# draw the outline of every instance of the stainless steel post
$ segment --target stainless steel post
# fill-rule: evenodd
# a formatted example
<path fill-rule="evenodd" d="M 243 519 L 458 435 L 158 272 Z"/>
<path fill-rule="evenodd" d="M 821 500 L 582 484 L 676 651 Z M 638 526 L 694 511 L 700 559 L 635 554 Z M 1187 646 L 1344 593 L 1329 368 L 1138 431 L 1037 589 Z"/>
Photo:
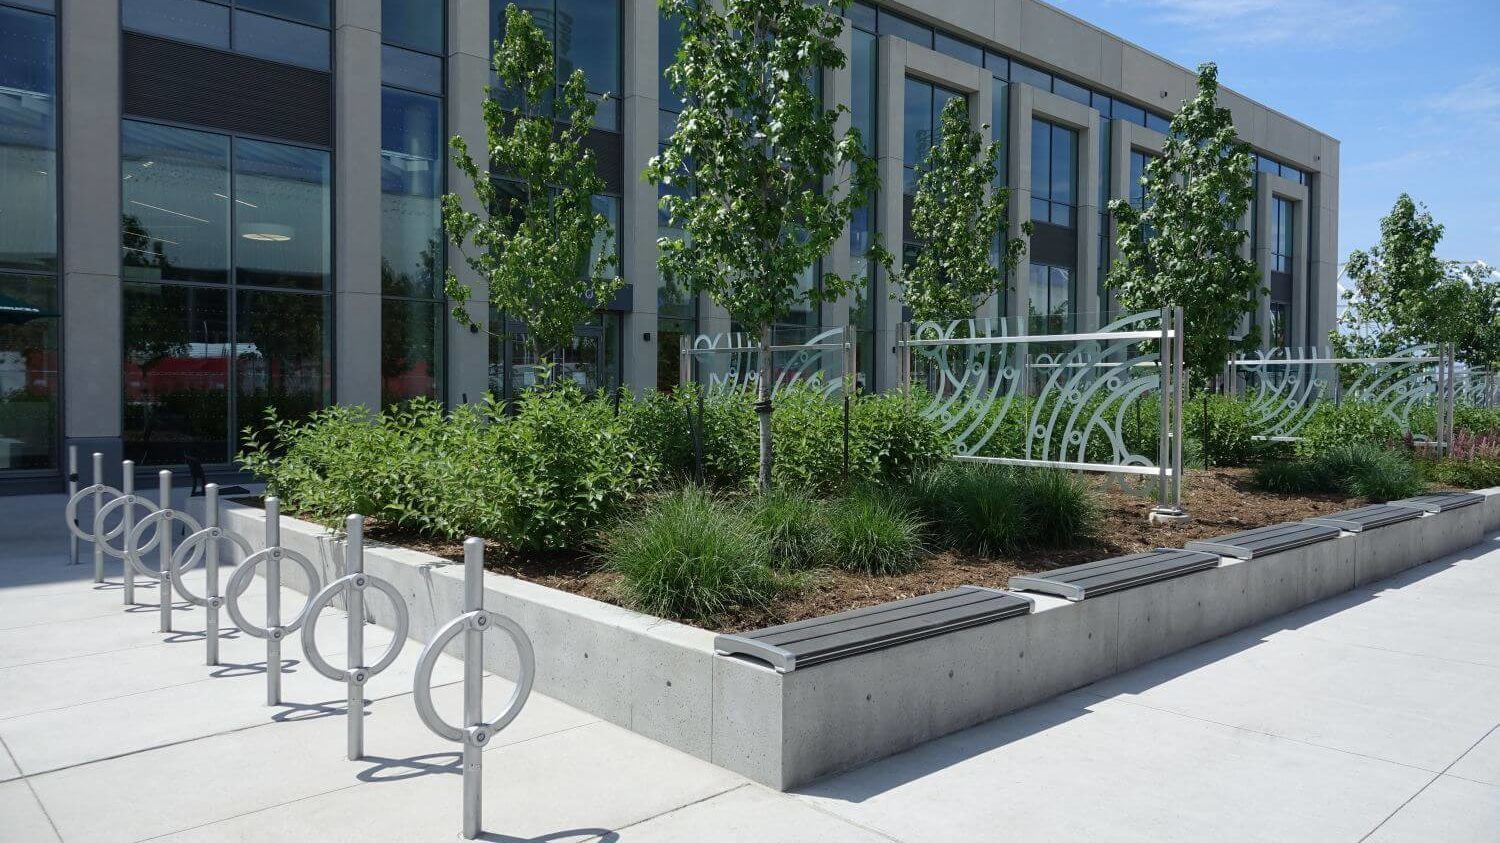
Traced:
<path fill-rule="evenodd" d="M 127 607 L 135 604 L 135 570 L 129 558 L 122 558 L 122 602 Z M 125 460 L 122 464 L 122 476 L 121 495 L 128 498 L 134 496 L 135 468 L 133 461 Z M 127 504 L 123 508 L 122 516 L 124 529 L 122 534 L 129 536 L 133 530 L 135 523 L 135 507 Z M 102 550 L 96 547 L 96 553 Z"/>
<path fill-rule="evenodd" d="M 93 515 L 96 520 L 103 505 L 103 494 L 102 487 L 104 483 L 103 456 L 102 452 L 94 452 L 92 456 L 93 482 L 96 488 L 93 497 Z M 101 584 L 104 580 L 104 552 L 97 540 L 93 550 L 94 572 L 93 582 Z"/>
<path fill-rule="evenodd" d="M 679 337 L 679 386 L 685 386 L 692 380 L 690 346 L 690 338 L 686 335 Z"/>
<path fill-rule="evenodd" d="M 69 445 L 68 450 L 68 496 L 70 500 L 78 493 L 78 453 L 76 445 Z M 75 531 L 69 530 L 69 565 L 79 565 L 79 556 L 78 539 Z M 73 524 L 77 527 L 77 519 L 75 518 Z"/>
<path fill-rule="evenodd" d="M 266 575 L 266 618 L 265 627 L 270 633 L 267 638 L 266 668 L 268 705 L 279 705 L 281 701 L 281 674 L 282 670 L 281 645 L 280 588 L 281 584 L 280 561 L 279 498 L 267 497 L 264 501 L 266 518 L 265 525 L 265 543 L 271 550 L 267 560 Z"/>
<path fill-rule="evenodd" d="M 1185 324 L 1183 307 L 1173 307 L 1175 336 L 1173 365 L 1174 371 L 1174 419 L 1175 445 L 1173 451 L 1173 507 L 1180 513 L 1182 509 L 1182 475 L 1184 470 L 1183 447 L 1183 405 L 1184 391 Z"/>
<path fill-rule="evenodd" d="M 219 663 L 219 600 L 215 599 L 219 597 L 219 550 L 217 541 L 209 538 L 205 559 L 205 595 L 208 599 L 205 612 L 206 664 L 216 667 Z M 205 486 L 205 529 L 218 530 L 220 519 L 218 497 L 218 484 L 208 482 Z"/>
<path fill-rule="evenodd" d="M 1171 313 L 1170 308 L 1162 307 L 1160 319 L 1160 337 L 1158 349 L 1159 393 L 1159 421 L 1158 454 L 1159 476 L 1157 501 L 1159 507 L 1167 507 L 1169 498 L 1168 477 L 1171 462 L 1169 432 L 1171 397 L 1170 393 L 1171 371 L 1170 359 L 1171 355 L 1171 341 L 1170 337 Z"/>
<path fill-rule="evenodd" d="M 484 725 L 482 701 L 483 659 L 483 628 L 471 624 L 464 632 L 464 719 L 466 730 Z M 463 834 L 466 839 L 475 839 L 480 833 L 482 813 L 482 745 L 475 740 L 465 740 L 463 747 Z M 470 537 L 464 543 L 465 572 L 464 577 L 465 612 L 478 612 L 483 610 L 483 568 L 484 544 L 482 538 Z"/>
<path fill-rule="evenodd" d="M 364 589 L 354 587 L 349 589 L 346 597 L 348 621 L 346 653 L 350 667 L 364 664 L 364 644 L 363 627 L 365 623 Z M 349 681 L 346 685 L 347 693 L 347 748 L 349 761 L 363 757 L 363 722 L 364 710 L 363 685 Z M 363 516 L 355 514 L 346 518 L 345 576 L 363 572 Z"/>
<path fill-rule="evenodd" d="M 172 541 L 173 523 L 170 514 L 172 510 L 172 472 L 164 469 L 158 472 L 159 486 L 158 502 L 160 510 L 168 515 L 160 520 L 157 527 L 159 531 L 159 556 L 158 579 L 159 601 L 159 632 L 172 633 L 173 588 L 172 583 Z"/>

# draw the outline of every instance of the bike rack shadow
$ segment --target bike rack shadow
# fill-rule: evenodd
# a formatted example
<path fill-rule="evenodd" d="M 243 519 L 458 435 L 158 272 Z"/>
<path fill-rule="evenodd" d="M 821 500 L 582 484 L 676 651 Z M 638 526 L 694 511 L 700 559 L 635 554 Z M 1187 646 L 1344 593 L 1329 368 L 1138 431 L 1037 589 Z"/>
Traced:
<path fill-rule="evenodd" d="M 360 781 L 371 783 L 380 783 L 402 781 L 425 776 L 447 774 L 462 775 L 462 753 L 457 751 L 430 753 L 397 759 L 379 756 L 366 755 L 363 760 L 375 762 L 373 766 L 359 772 L 356 776 Z M 388 770 L 405 770 L 406 772 L 384 774 Z M 446 759 L 445 763 L 435 763 L 436 759 Z"/>

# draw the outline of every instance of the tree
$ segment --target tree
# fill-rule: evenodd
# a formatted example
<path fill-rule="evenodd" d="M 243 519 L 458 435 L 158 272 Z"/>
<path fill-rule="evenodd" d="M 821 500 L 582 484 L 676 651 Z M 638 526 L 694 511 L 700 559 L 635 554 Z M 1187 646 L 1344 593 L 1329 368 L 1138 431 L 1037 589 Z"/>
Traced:
<path fill-rule="evenodd" d="M 441 202 L 445 233 L 472 269 L 486 282 L 488 304 L 527 327 L 527 340 L 537 360 L 570 341 L 575 325 L 592 314 L 598 303 L 609 301 L 624 282 L 610 271 L 615 264 L 607 218 L 593 210 L 592 197 L 604 189 L 592 152 L 582 144 L 593 124 L 597 103 L 587 97 L 583 72 L 576 69 L 554 97 L 554 63 L 552 46 L 530 15 L 511 4 L 506 7 L 504 40 L 495 44 L 492 66 L 506 94 L 503 103 L 488 85 L 483 109 L 488 172 L 482 171 L 461 135 L 451 140 L 455 163 L 471 184 L 482 211 L 468 211 L 458 194 L 447 193 Z M 454 303 L 453 316 L 462 324 L 478 328 L 467 310 L 474 292 L 450 271 L 445 273 L 445 294 Z M 597 239 L 605 244 L 590 267 L 588 258 Z"/>
<path fill-rule="evenodd" d="M 1341 330 L 1330 339 L 1340 353 L 1350 356 L 1383 356 L 1416 344 L 1453 343 L 1460 358 L 1479 366 L 1500 361 L 1500 284 L 1491 268 L 1481 262 L 1469 264 L 1439 258 L 1436 250 L 1444 235 L 1444 226 L 1436 222 L 1426 207 L 1404 193 L 1398 197 L 1390 213 L 1381 219 L 1381 242 L 1367 251 L 1356 250 L 1349 255 L 1345 270 L 1355 289 L 1343 293 L 1347 306 L 1340 319 Z"/>
<path fill-rule="evenodd" d="M 901 292 L 916 321 L 964 319 L 991 296 L 1002 290 L 1007 272 L 1013 272 L 1026 247 L 1023 241 L 1003 236 L 1008 212 L 1009 190 L 996 185 L 999 142 L 984 143 L 980 133 L 970 129 L 966 99 L 954 98 L 945 105 L 940 119 L 941 137 L 930 149 L 921 169 L 913 202 L 911 226 L 916 239 L 922 243 L 913 264 L 905 269 Z M 1004 237 L 1000 255 L 1004 268 L 991 262 L 991 246 L 997 231 Z M 1024 230 L 1029 235 L 1032 229 L 1029 221 Z"/>
<path fill-rule="evenodd" d="M 724 0 L 715 4 L 686 0 L 661 0 L 662 14 L 681 20 L 682 46 L 665 76 L 685 101 L 674 134 L 645 171 L 651 183 L 673 186 L 660 204 L 681 236 L 660 239 L 660 269 L 694 292 L 706 292 L 758 340 L 757 410 L 760 418 L 760 484 L 769 489 L 771 470 L 771 328 L 798 303 L 814 306 L 837 298 L 849 290 L 850 280 L 826 271 L 810 290 L 799 290 L 799 276 L 829 251 L 860 205 L 879 182 L 874 161 L 863 153 L 858 130 L 851 128 L 839 136 L 836 124 L 847 108 L 824 109 L 812 80 L 822 69 L 844 67 L 847 58 L 836 45 L 847 0 L 810 4 L 800 0 Z M 838 172 L 842 179 L 831 192 L 823 190 L 825 179 Z M 881 249 L 876 259 L 889 260 Z"/>
<path fill-rule="evenodd" d="M 1210 62 L 1199 67 L 1197 94 L 1174 117 L 1163 155 L 1148 164 L 1144 180 L 1148 202 L 1139 210 L 1124 200 L 1112 200 L 1109 207 L 1117 223 L 1120 258 L 1112 265 L 1106 281 L 1125 308 L 1135 311 L 1173 305 L 1183 309 L 1185 328 L 1185 366 L 1194 387 L 1208 387 L 1222 370 L 1228 356 L 1245 341 L 1232 339 L 1246 315 L 1255 312 L 1257 296 L 1269 294 L 1261 285 L 1255 264 L 1240 253 L 1249 235 L 1238 223 L 1254 197 L 1251 149 L 1237 138 L 1230 111 L 1217 105 L 1217 67 Z"/>

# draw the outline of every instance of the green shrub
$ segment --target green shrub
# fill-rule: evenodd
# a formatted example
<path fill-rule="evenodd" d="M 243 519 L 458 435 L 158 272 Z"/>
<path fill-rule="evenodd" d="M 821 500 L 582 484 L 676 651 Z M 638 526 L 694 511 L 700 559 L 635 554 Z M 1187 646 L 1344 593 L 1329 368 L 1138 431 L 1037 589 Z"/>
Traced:
<path fill-rule="evenodd" d="M 1424 477 L 1433 482 L 1465 489 L 1478 489 L 1500 486 L 1500 458 L 1473 458 L 1467 459 L 1444 457 L 1436 459 L 1420 460 L 1418 465 Z"/>
<path fill-rule="evenodd" d="M 1331 447 L 1352 443 L 1363 443 L 1378 446 L 1390 446 L 1402 441 L 1405 433 L 1398 422 L 1386 413 L 1382 405 L 1365 401 L 1345 401 L 1337 405 L 1330 402 L 1319 403 L 1306 425 L 1298 432 L 1302 439 L 1295 445 L 1298 456 L 1315 456 Z"/>
<path fill-rule="evenodd" d="M 1261 488 L 1274 492 L 1294 494 L 1323 492 L 1345 494 L 1381 502 L 1417 495 L 1423 490 L 1423 481 L 1415 465 L 1398 452 L 1366 443 L 1350 443 L 1330 447 L 1312 457 L 1291 461 L 1271 461 L 1260 466 L 1254 476 L 1254 483 Z"/>
<path fill-rule="evenodd" d="M 953 450 L 952 439 L 942 429 L 939 420 L 922 414 L 931 399 L 923 390 L 914 390 L 910 396 L 894 391 L 871 395 L 861 394 L 851 404 L 850 421 L 852 481 L 866 483 L 876 483 L 908 480 L 915 472 L 949 457 Z"/>
<path fill-rule="evenodd" d="M 826 552 L 831 562 L 847 569 L 876 575 L 902 573 L 918 568 L 923 551 L 922 536 L 925 524 L 895 493 L 876 487 L 861 487 L 829 502 L 826 517 Z"/>
<path fill-rule="evenodd" d="M 767 544 L 771 562 L 778 567 L 792 570 L 810 567 L 826 552 L 827 539 L 826 508 L 825 502 L 809 494 L 783 489 L 777 489 L 752 498 L 748 507 L 752 525 Z"/>
<path fill-rule="evenodd" d="M 1263 463 L 1256 467 L 1252 480 L 1255 486 L 1266 491 L 1284 494 L 1301 494 L 1326 490 L 1326 485 L 1322 478 L 1315 476 L 1310 462 L 1294 460 L 1274 460 Z"/>
<path fill-rule="evenodd" d="M 1196 450 L 1200 460 L 1205 452 L 1212 466 L 1243 466 L 1252 464 L 1262 458 L 1268 449 L 1265 442 L 1253 438 L 1263 433 L 1247 402 L 1227 396 L 1212 394 L 1205 400 L 1201 394 L 1183 403 L 1183 431 L 1186 439 L 1197 442 Z M 1205 414 L 1208 424 L 1205 430 Z"/>
<path fill-rule="evenodd" d="M 954 546 L 985 555 L 1009 552 L 1032 547 L 1064 546 L 1088 539 L 1098 520 L 1099 505 L 1087 480 L 1077 474 L 1053 469 L 1032 469 L 953 461 L 920 475 L 911 487 L 919 506 Z"/>
<path fill-rule="evenodd" d="M 766 544 L 749 519 L 699 487 L 687 486 L 664 497 L 642 513 L 622 521 L 610 533 L 603 553 L 607 569 L 620 573 L 620 594 L 630 606 L 657 615 L 687 619 L 712 619 L 738 608 L 763 605 L 795 583 L 768 566 Z"/>
<path fill-rule="evenodd" d="M 758 465 L 758 429 L 752 401 L 748 394 L 740 391 L 716 391 L 704 397 L 700 408 L 698 385 L 688 384 L 669 393 L 651 392 L 622 401 L 620 416 L 637 442 L 663 466 L 667 474 L 680 478 L 696 478 L 695 433 L 701 411 L 701 443 L 705 483 L 726 488 L 741 487 L 753 483 Z"/>

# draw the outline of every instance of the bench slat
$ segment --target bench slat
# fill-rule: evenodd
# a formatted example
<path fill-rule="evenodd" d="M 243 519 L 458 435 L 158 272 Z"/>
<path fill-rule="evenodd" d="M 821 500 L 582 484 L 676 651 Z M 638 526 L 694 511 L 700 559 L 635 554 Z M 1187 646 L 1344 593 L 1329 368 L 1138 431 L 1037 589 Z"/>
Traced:
<path fill-rule="evenodd" d="M 1391 506 L 1414 508 L 1427 513 L 1439 513 L 1478 504 L 1484 501 L 1484 496 L 1471 493 L 1462 492 L 1458 493 L 1444 493 L 1425 495 L 1390 502 Z"/>
<path fill-rule="evenodd" d="M 1128 555 L 1036 574 L 1013 577 L 1008 581 L 1011 588 L 1050 594 L 1075 601 L 1135 587 L 1215 567 L 1220 559 L 1217 555 L 1193 551 L 1164 549 Z"/>
<path fill-rule="evenodd" d="M 1306 523 L 1335 527 L 1348 532 L 1360 532 L 1418 518 L 1424 513 L 1420 508 L 1383 504 L 1377 504 L 1332 514 L 1304 519 Z"/>
<path fill-rule="evenodd" d="M 1242 559 L 1252 559 L 1336 538 L 1341 534 L 1339 528 L 1303 522 L 1289 522 L 1281 524 L 1263 527 L 1206 540 L 1190 541 L 1186 543 L 1185 549 Z"/>

